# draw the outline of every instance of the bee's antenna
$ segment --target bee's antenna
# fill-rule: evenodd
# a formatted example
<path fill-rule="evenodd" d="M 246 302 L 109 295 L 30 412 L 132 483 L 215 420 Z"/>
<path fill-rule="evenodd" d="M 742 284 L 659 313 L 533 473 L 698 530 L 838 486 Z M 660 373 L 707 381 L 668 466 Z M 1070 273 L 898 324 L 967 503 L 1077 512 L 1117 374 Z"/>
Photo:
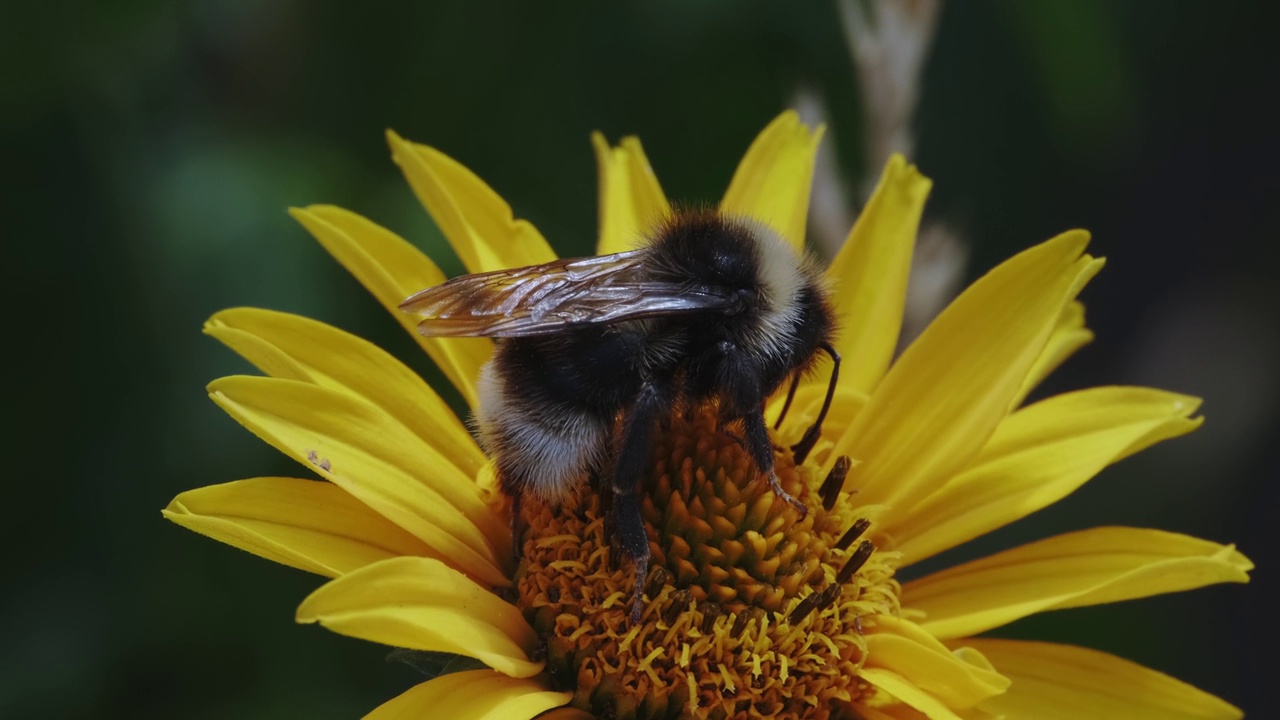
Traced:
<path fill-rule="evenodd" d="M 792 377 L 792 381 L 784 405 L 779 414 L 773 426 L 773 430 L 778 430 L 789 410 L 795 397 L 800 379 L 800 373 L 796 372 Z"/>
<path fill-rule="evenodd" d="M 816 420 L 809 428 L 799 442 L 792 447 L 794 463 L 798 466 L 802 465 L 818 440 L 822 425 L 833 401 L 834 395 L 836 389 L 841 361 L 841 357 L 831 344 L 825 342 L 818 346 L 832 358 L 833 366 L 824 402 Z"/>

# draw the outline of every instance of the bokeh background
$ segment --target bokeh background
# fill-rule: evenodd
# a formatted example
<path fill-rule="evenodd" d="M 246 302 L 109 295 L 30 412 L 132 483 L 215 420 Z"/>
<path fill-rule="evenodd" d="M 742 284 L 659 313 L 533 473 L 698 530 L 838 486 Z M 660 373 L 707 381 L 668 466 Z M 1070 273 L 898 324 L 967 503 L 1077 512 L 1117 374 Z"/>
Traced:
<path fill-rule="evenodd" d="M 4 399 L 3 589 L 0 602 L 0 717 L 353 717 L 416 682 L 412 669 L 384 662 L 385 648 L 292 623 L 295 604 L 321 580 L 224 547 L 162 521 L 158 510 L 182 490 L 238 478 L 300 471 L 223 414 L 204 395 L 205 382 L 250 368 L 199 330 L 205 318 L 225 306 L 254 305 L 306 314 L 377 341 L 437 378 L 390 318 L 285 213 L 285 207 L 327 201 L 359 211 L 421 245 L 451 273 L 461 269 L 389 160 L 383 129 L 436 146 L 475 169 L 564 254 L 588 252 L 595 232 L 595 173 L 588 134 L 639 134 L 671 198 L 715 202 L 752 136 L 804 89 L 826 100 L 829 143 L 852 208 L 873 177 L 864 94 L 835 7 L 827 3 L 702 1 L 605 4 L 368 3 L 125 0 L 111 3 L 5 3 L 0 14 L 0 146 L 3 150 Z M 1134 659 L 1224 696 L 1259 718 L 1275 715 L 1280 488 L 1280 281 L 1276 34 L 1280 17 L 1273 3 L 1058 2 L 977 2 L 945 6 L 923 74 L 912 158 L 936 182 L 927 217 L 958 239 L 970 278 L 1014 252 L 1069 227 L 1089 227 L 1109 266 L 1083 295 L 1098 339 L 1051 379 L 1047 392 L 1111 383 L 1148 384 L 1205 396 L 1205 428 L 1113 467 L 1068 499 L 947 559 L 1097 524 L 1153 526 L 1238 544 L 1259 564 L 1254 583 L 1035 617 L 1007 629 L 1009 634 L 1087 644 Z"/>

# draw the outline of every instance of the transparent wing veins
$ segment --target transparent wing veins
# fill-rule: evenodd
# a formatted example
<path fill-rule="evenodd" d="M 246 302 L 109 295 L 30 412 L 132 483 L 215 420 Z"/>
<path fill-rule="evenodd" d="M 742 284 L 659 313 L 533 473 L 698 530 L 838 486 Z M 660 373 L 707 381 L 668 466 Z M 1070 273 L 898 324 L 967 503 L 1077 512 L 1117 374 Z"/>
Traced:
<path fill-rule="evenodd" d="M 422 316 L 418 331 L 427 336 L 467 336 L 516 337 L 551 334 L 589 325 L 603 325 L 644 318 L 728 309 L 733 306 L 733 297 L 722 288 L 654 280 L 641 263 L 645 250 L 635 250 L 605 256 L 560 260 L 545 264 L 462 276 L 417 293 L 401 303 L 400 309 Z"/>

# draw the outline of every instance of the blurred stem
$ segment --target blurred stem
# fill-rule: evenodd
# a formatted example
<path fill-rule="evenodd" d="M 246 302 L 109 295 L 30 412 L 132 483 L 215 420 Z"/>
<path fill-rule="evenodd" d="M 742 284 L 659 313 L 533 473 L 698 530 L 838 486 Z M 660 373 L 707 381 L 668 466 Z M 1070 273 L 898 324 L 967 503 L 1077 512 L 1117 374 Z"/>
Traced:
<path fill-rule="evenodd" d="M 865 136 L 868 166 L 873 170 L 882 167 L 892 153 L 897 152 L 910 157 L 915 147 L 910 124 L 919 101 L 922 71 L 935 35 L 942 0 L 840 0 L 837 4 L 848 49 L 860 83 L 864 114 L 867 122 Z"/>

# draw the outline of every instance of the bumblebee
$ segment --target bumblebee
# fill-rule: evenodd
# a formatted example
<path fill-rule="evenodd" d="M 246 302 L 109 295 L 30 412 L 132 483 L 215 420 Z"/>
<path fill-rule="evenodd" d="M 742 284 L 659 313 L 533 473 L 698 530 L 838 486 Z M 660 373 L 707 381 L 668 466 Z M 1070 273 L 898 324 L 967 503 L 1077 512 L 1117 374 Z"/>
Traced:
<path fill-rule="evenodd" d="M 831 343 L 834 321 L 820 270 L 764 225 L 710 211 L 678 213 L 658 228 L 645 245 L 632 251 L 458 277 L 409 297 L 400 308 L 422 317 L 417 329 L 426 336 L 484 336 L 498 339 L 495 355 L 482 369 L 474 420 L 481 445 L 496 462 L 501 489 L 513 499 L 513 531 L 518 531 L 519 500 L 526 495 L 557 503 L 588 478 L 594 478 L 608 499 L 614 546 L 636 566 L 632 619 L 638 619 L 650 552 L 638 497 L 656 432 L 674 413 L 712 406 L 722 427 L 733 430 L 774 492 L 804 514 L 807 508 L 780 487 L 763 410 L 765 401 L 791 377 L 791 400 L 800 376 L 812 367 L 821 349 L 835 361 L 825 400 L 816 421 L 792 450 L 799 465 L 813 447 L 834 394 L 840 359 Z"/>

